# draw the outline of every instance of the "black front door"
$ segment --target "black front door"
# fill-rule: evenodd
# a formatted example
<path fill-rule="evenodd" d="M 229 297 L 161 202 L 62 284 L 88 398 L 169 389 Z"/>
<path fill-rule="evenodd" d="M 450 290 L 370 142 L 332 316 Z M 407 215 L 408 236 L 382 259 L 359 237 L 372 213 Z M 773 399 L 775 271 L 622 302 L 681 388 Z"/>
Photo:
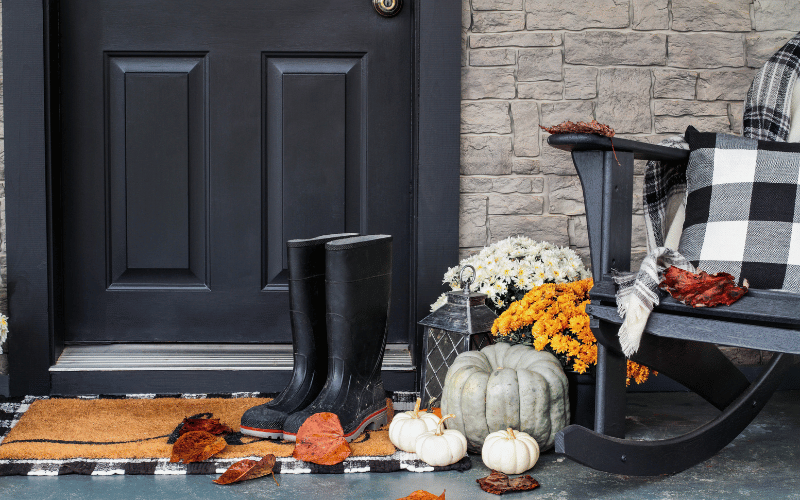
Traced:
<path fill-rule="evenodd" d="M 64 340 L 69 343 L 118 342 L 290 342 L 284 241 L 340 231 L 394 235 L 394 268 L 389 342 L 407 342 L 409 332 L 411 145 L 412 117 L 412 1 L 406 0 L 404 10 L 394 18 L 379 17 L 368 0 L 305 2 L 294 0 L 61 0 L 59 18 L 61 90 L 61 188 L 64 285 Z"/>

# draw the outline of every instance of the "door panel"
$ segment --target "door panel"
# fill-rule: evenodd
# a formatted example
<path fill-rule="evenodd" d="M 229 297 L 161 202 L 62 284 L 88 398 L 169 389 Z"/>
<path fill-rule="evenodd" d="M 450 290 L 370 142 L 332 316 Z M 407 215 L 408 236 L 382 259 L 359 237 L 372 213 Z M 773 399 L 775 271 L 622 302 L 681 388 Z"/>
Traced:
<path fill-rule="evenodd" d="M 205 120 L 207 105 L 203 90 L 206 77 L 205 57 L 141 57 L 109 56 L 106 60 L 108 101 L 108 188 L 107 201 L 109 227 L 110 267 L 109 286 L 113 288 L 175 286 L 206 286 L 207 147 Z"/>
<path fill-rule="evenodd" d="M 366 131 L 363 125 L 362 111 L 367 107 L 365 90 L 361 80 L 364 66 L 360 57 L 284 57 L 269 55 L 264 58 L 267 94 L 265 112 L 267 153 L 265 180 L 269 203 L 266 208 L 267 228 L 264 234 L 283 236 L 265 241 L 265 282 L 266 286 L 286 284 L 286 251 L 284 241 L 308 234 L 340 233 L 345 231 L 364 232 L 367 221 L 361 212 L 366 156 Z"/>
<path fill-rule="evenodd" d="M 407 342 L 409 330 L 411 134 L 412 104 L 412 1 L 393 19 L 382 18 L 363 0 L 311 4 L 292 0 L 176 1 L 61 0 L 62 172 L 65 338 L 68 343 L 115 342 L 290 342 L 284 241 L 336 232 L 386 233 L 395 236 L 390 342 Z"/>

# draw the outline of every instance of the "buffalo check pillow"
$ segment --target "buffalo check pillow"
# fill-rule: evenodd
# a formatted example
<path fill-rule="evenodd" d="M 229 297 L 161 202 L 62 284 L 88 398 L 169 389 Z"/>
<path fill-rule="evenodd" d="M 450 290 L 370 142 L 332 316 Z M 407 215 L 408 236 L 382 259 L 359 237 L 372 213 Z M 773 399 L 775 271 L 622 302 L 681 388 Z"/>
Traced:
<path fill-rule="evenodd" d="M 702 133 L 689 126 L 685 135 L 691 151 L 686 173 L 687 181 L 686 216 L 678 251 L 698 268 L 710 273 L 722 271 L 732 274 L 739 282 L 746 278 L 752 288 L 781 289 L 800 292 L 800 144 L 757 140 L 725 134 Z"/>

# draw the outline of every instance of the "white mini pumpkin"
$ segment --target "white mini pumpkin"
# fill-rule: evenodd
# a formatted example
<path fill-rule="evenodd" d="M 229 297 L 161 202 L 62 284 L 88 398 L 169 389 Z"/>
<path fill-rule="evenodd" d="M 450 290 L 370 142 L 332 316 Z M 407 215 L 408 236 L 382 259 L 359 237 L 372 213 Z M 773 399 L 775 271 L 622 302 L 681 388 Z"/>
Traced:
<path fill-rule="evenodd" d="M 538 443 L 527 433 L 508 428 L 507 430 L 494 432 L 488 435 L 482 447 L 482 460 L 487 467 L 508 474 L 520 474 L 534 467 L 540 455 Z"/>
<path fill-rule="evenodd" d="M 422 433 L 416 440 L 415 451 L 419 458 L 430 465 L 435 466 L 443 466 L 450 465 L 459 461 L 466 455 L 467 449 L 467 443 L 466 439 L 462 433 L 452 429 L 444 430 L 443 425 L 444 421 L 455 416 L 451 414 L 445 416 L 439 420 L 436 430 Z"/>
<path fill-rule="evenodd" d="M 411 453 L 415 452 L 415 445 L 417 437 L 424 432 L 435 430 L 438 424 L 439 419 L 435 414 L 420 410 L 421 399 L 417 398 L 414 410 L 401 413 L 394 416 L 389 427 L 389 438 L 393 445 L 399 449 Z"/>

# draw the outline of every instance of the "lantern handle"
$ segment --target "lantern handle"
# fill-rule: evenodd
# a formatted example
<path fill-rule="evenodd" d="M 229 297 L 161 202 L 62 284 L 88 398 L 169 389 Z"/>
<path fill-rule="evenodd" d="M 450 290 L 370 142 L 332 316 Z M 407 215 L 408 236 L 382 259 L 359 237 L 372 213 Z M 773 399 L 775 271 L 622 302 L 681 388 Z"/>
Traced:
<path fill-rule="evenodd" d="M 475 276 L 476 272 L 475 268 L 471 265 L 464 265 L 460 271 L 459 275 L 459 279 L 461 283 L 461 286 L 464 291 L 465 296 L 470 294 L 470 286 L 474 281 Z M 468 269 L 472 269 L 472 275 L 467 278 L 467 280 L 464 280 L 463 275 L 464 271 Z"/>

